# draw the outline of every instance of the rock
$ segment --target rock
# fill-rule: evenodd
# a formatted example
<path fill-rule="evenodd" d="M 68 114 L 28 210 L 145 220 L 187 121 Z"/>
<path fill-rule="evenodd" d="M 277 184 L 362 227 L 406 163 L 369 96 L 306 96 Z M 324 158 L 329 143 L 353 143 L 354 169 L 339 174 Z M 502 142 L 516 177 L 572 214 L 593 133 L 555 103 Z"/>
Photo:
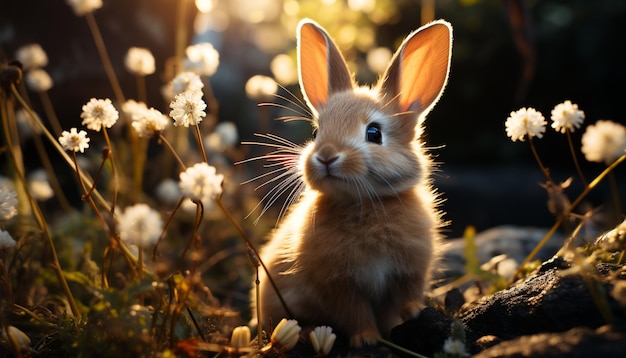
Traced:
<path fill-rule="evenodd" d="M 526 257 L 543 238 L 549 229 L 528 227 L 503 226 L 499 226 L 477 233 L 475 240 L 478 259 L 481 264 L 487 262 L 492 258 L 501 254 L 505 254 L 519 264 L 523 261 Z M 463 238 L 458 238 L 447 241 L 443 253 L 443 260 L 442 271 L 446 277 L 458 277 L 465 273 L 464 269 L 465 261 L 463 254 L 465 246 L 465 242 Z M 544 260 L 549 259 L 560 249 L 563 244 L 564 238 L 560 235 L 555 234 L 538 253 L 535 259 Z"/>
<path fill-rule="evenodd" d="M 595 330 L 587 327 L 576 327 L 562 333 L 543 333 L 525 336 L 503 342 L 481 352 L 473 357 L 477 358 L 508 357 L 593 357 L 614 358 L 623 357 L 626 350 L 626 333 L 613 331 L 609 326 L 603 326 Z"/>
<path fill-rule="evenodd" d="M 554 259 L 547 262 L 539 269 L 537 274 L 515 286 L 482 299 L 473 307 L 461 313 L 459 318 L 466 328 L 467 340 L 470 352 L 475 353 L 486 347 L 476 341 L 485 336 L 493 336 L 509 342 L 519 337 L 545 334 L 539 338 L 535 337 L 532 339 L 548 339 L 549 333 L 564 332 L 577 327 L 586 327 L 594 329 L 606 324 L 592 296 L 590 289 L 581 274 L 562 274 L 563 260 Z M 605 298 L 611 313 L 616 320 L 624 322 L 624 313 L 614 299 L 609 295 L 612 285 L 607 278 L 614 277 L 620 266 L 608 264 L 597 264 L 596 268 L 601 296 Z M 503 342 L 489 349 L 495 349 L 508 342 Z M 573 345 L 574 340 L 570 339 Z"/>
<path fill-rule="evenodd" d="M 445 340 L 450 336 L 451 326 L 453 319 L 446 316 L 432 307 L 426 307 L 417 318 L 409 320 L 394 328 L 391 333 L 391 341 L 396 344 L 417 353 L 428 356 L 433 356 L 436 352 L 440 352 Z"/>

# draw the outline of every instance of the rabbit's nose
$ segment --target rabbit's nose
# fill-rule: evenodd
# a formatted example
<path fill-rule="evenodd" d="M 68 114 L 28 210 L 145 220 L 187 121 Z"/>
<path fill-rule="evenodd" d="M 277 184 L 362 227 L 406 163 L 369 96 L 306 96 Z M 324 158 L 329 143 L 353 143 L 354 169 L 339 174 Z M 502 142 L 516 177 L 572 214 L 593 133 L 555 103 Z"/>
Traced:
<path fill-rule="evenodd" d="M 320 155 L 316 156 L 316 160 L 322 164 L 326 166 L 327 166 L 338 160 L 339 156 L 334 156 L 330 158 L 321 157 Z"/>

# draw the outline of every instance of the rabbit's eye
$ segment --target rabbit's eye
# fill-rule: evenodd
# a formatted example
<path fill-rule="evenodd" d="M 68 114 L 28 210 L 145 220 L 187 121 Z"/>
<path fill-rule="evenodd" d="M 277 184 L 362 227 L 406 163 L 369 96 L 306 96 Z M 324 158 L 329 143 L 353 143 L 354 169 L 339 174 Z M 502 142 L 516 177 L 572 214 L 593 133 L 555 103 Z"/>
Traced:
<path fill-rule="evenodd" d="M 382 132 L 379 124 L 377 123 L 371 123 L 367 126 L 366 133 L 366 138 L 368 142 L 370 142 L 378 144 L 382 144 Z"/>

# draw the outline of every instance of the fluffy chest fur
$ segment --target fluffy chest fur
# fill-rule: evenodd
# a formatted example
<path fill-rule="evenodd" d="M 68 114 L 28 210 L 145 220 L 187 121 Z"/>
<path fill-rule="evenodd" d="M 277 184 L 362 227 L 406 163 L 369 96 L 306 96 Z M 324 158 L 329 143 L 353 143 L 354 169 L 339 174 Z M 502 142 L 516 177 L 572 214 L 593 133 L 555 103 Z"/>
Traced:
<path fill-rule="evenodd" d="M 347 203 L 334 201 L 326 197 L 310 192 L 297 204 L 273 236 L 272 242 L 282 243 L 271 250 L 278 260 L 285 263 L 282 275 L 300 275 L 302 283 L 308 282 L 322 286 L 335 281 L 344 285 L 346 289 L 358 290 L 375 300 L 385 297 L 390 286 L 395 287 L 401 278 L 416 275 L 428 275 L 433 254 L 433 234 L 436 229 L 437 218 L 433 217 L 432 211 L 421 202 L 415 190 L 395 197 L 371 201 Z"/>

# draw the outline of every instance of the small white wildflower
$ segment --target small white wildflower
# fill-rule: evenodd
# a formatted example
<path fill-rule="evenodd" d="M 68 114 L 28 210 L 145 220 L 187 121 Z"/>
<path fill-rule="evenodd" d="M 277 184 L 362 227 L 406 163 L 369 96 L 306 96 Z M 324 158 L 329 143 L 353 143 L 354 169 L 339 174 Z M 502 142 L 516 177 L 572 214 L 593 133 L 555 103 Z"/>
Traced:
<path fill-rule="evenodd" d="M 162 202 L 168 204 L 173 204 L 177 203 L 180 199 L 182 195 L 180 191 L 178 183 L 174 179 L 168 178 L 162 181 L 157 185 L 156 190 L 156 197 Z"/>
<path fill-rule="evenodd" d="M 271 343 L 281 349 L 286 351 L 291 349 L 295 346 L 299 339 L 299 335 L 301 328 L 296 320 L 288 320 L 283 318 L 278 324 L 275 328 L 271 336 Z"/>
<path fill-rule="evenodd" d="M 125 65 L 128 71 L 136 75 L 140 76 L 144 76 L 152 74 L 155 72 L 155 59 L 153 55 L 149 49 L 145 48 L 135 47 L 131 47 L 128 51 L 125 58 Z"/>
<path fill-rule="evenodd" d="M 230 345 L 234 348 L 238 349 L 248 347 L 250 344 L 251 336 L 251 332 L 248 326 L 239 326 L 234 328 L 231 336 Z"/>
<path fill-rule="evenodd" d="M 82 107 L 81 119 L 83 118 L 82 124 L 87 126 L 88 129 L 100 131 L 102 127 L 111 128 L 117 121 L 120 115 L 113 105 L 110 99 L 101 99 L 91 98 L 91 100 Z"/>
<path fill-rule="evenodd" d="M 593 125 L 588 126 L 585 132 L 582 136 L 582 151 L 588 161 L 595 162 L 603 162 L 609 165 L 622 155 L 626 153 L 626 127 L 618 123 L 608 120 L 599 120 Z"/>
<path fill-rule="evenodd" d="M 122 106 L 122 110 L 126 117 L 132 119 L 136 115 L 142 112 L 143 111 L 148 109 L 147 105 L 143 102 L 138 102 L 132 99 L 128 99 Z"/>
<path fill-rule="evenodd" d="M 82 16 L 86 14 L 102 7 L 102 0 L 66 0 L 68 4 L 73 10 L 76 16 Z"/>
<path fill-rule="evenodd" d="M 0 220 L 5 221 L 9 220 L 13 217 L 18 214 L 16 207 L 18 203 L 17 197 L 17 193 L 12 189 L 7 186 L 0 186 Z"/>
<path fill-rule="evenodd" d="M 169 118 L 156 109 L 150 108 L 137 112 L 132 118 L 132 126 L 139 137 L 150 137 L 164 130 L 170 122 Z"/>
<path fill-rule="evenodd" d="M 161 235 L 163 223 L 159 213 L 151 208 L 146 204 L 136 204 L 126 208 L 119 219 L 119 225 L 120 239 L 129 244 L 137 245 L 140 247 L 145 247 L 155 243 Z"/>
<path fill-rule="evenodd" d="M 59 137 L 59 141 L 65 150 L 70 151 L 79 152 L 83 153 L 85 149 L 89 147 L 90 138 L 87 137 L 87 133 L 83 129 L 78 133 L 76 128 L 71 128 L 70 132 L 66 131 L 63 131 L 61 137 Z"/>
<path fill-rule="evenodd" d="M 48 58 L 46 53 L 43 49 L 39 44 L 30 44 L 21 47 L 17 50 L 15 56 L 16 60 L 20 61 L 24 70 L 27 70 L 35 68 L 45 67 L 48 63 Z"/>
<path fill-rule="evenodd" d="M 511 112 L 510 116 L 507 119 L 505 125 L 507 134 L 511 139 L 513 141 L 519 140 L 524 142 L 525 136 L 531 137 L 535 136 L 541 138 L 545 131 L 545 127 L 547 123 L 541 113 L 533 108 L 522 108 L 515 112 Z"/>
<path fill-rule="evenodd" d="M 186 91 L 201 92 L 204 85 L 201 79 L 198 74 L 192 72 L 186 71 L 178 74 L 171 82 L 171 88 L 175 96 L 176 95 Z"/>
<path fill-rule="evenodd" d="M 16 242 L 12 237 L 9 232 L 0 229 L 0 250 L 4 249 L 8 249 L 14 247 L 16 244 Z"/>
<path fill-rule="evenodd" d="M 209 165 L 205 162 L 200 162 L 188 168 L 183 172 L 180 173 L 179 187 L 181 191 L 181 194 L 193 200 L 202 200 L 210 199 L 216 195 L 220 195 L 222 191 L 221 185 L 223 180 L 223 174 L 216 174 L 216 168 Z"/>
<path fill-rule="evenodd" d="M 315 328 L 310 333 L 309 337 L 315 351 L 317 353 L 322 356 L 327 356 L 330 352 L 336 339 L 336 335 L 332 332 L 332 328 L 327 326 L 320 326 Z"/>
<path fill-rule="evenodd" d="M 234 123 L 229 121 L 219 123 L 215 128 L 214 131 L 205 137 L 203 142 L 205 146 L 210 150 L 221 152 L 236 145 L 238 141 L 238 134 L 237 127 Z"/>
<path fill-rule="evenodd" d="M 170 104 L 170 108 L 172 109 L 169 114 L 175 121 L 174 125 L 179 126 L 181 125 L 186 127 L 193 126 L 201 122 L 206 115 L 204 111 L 207 107 L 202 98 L 202 92 L 196 91 L 186 91 L 177 95 Z"/>
<path fill-rule="evenodd" d="M 465 344 L 461 341 L 453 338 L 449 338 L 444 341 L 443 350 L 446 354 L 457 357 L 465 357 L 470 355 L 466 351 Z"/>
<path fill-rule="evenodd" d="M 27 179 L 29 191 L 36 200 L 43 201 L 50 199 L 54 194 L 54 192 L 50 185 L 50 183 L 46 171 L 42 169 L 37 169 L 29 174 Z"/>
<path fill-rule="evenodd" d="M 184 63 L 185 70 L 193 72 L 203 76 L 212 76 L 216 71 L 219 65 L 219 54 L 212 44 L 206 42 L 197 44 L 186 47 L 186 57 Z"/>
<path fill-rule="evenodd" d="M 578 104 L 573 104 L 568 99 L 566 101 L 555 106 L 551 112 L 552 128 L 561 133 L 565 133 L 568 129 L 571 132 L 580 127 L 585 117 L 584 111 L 578 109 Z"/>
<path fill-rule="evenodd" d="M 18 129 L 20 134 L 26 137 L 30 137 L 34 134 L 42 133 L 42 129 L 40 128 L 27 110 L 23 108 L 19 108 L 15 113 L 15 118 L 18 125 Z M 36 114 L 37 118 L 40 117 Z"/>
<path fill-rule="evenodd" d="M 36 68 L 31 70 L 26 73 L 25 77 L 25 81 L 28 87 L 32 90 L 36 92 L 43 92 L 47 91 L 52 87 L 53 83 L 52 79 L 46 71 L 40 68 Z"/>
<path fill-rule="evenodd" d="M 259 101 L 263 101 L 269 98 L 277 92 L 278 88 L 276 81 L 270 77 L 262 75 L 256 75 L 247 80 L 245 85 L 245 89 L 247 96 L 251 99 Z"/>

